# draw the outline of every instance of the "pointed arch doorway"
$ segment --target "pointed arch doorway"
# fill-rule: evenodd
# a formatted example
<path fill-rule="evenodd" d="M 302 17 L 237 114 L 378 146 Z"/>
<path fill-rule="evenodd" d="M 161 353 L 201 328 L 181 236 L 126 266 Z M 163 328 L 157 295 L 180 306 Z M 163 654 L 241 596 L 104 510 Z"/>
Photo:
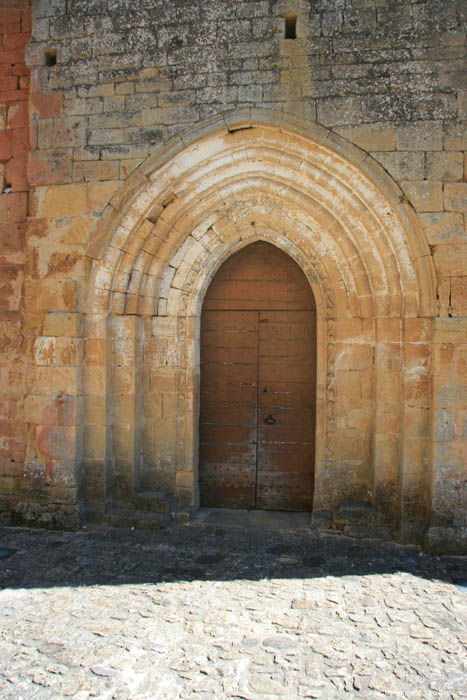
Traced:
<path fill-rule="evenodd" d="M 289 256 L 271 244 L 261 241 L 249 245 L 231 256 L 219 269 L 208 289 L 203 306 L 201 327 L 200 438 L 199 468 L 200 500 L 201 506 L 296 511 L 311 511 L 313 498 L 316 396 L 316 307 L 313 293 L 303 272 Z"/>

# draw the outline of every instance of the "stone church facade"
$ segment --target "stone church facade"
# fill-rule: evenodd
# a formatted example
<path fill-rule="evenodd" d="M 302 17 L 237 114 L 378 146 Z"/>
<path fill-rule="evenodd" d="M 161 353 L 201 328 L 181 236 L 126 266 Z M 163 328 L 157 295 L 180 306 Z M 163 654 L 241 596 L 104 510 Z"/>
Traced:
<path fill-rule="evenodd" d="M 465 4 L 454 0 L 37 0 L 6 0 L 0 6 L 0 272 L 2 293 L 0 303 L 0 514 L 3 521 L 51 527 L 77 527 L 81 521 L 152 528 L 172 517 L 189 520 L 204 500 L 199 475 L 200 414 L 205 400 L 200 389 L 200 352 L 204 298 L 225 263 L 250 245 L 269 244 L 293 261 L 312 290 L 315 385 L 307 400 L 313 449 L 305 464 L 313 478 L 311 525 L 358 535 L 372 534 L 420 543 L 436 551 L 467 552 L 467 321 Z M 239 472 L 232 459 L 222 472 L 226 489 L 238 487 Z M 224 438 L 224 457 L 235 442 Z M 281 412 L 282 434 L 287 436 L 287 420 Z"/>

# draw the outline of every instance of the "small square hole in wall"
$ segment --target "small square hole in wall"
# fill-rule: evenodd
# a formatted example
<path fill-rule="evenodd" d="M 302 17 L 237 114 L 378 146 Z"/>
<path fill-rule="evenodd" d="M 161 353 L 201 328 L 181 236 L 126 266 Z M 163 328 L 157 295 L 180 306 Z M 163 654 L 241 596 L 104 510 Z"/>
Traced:
<path fill-rule="evenodd" d="M 285 39 L 296 39 L 296 28 L 297 16 L 290 16 L 285 18 Z"/>
<path fill-rule="evenodd" d="M 49 67 L 55 66 L 57 62 L 57 50 L 55 49 L 49 49 L 45 51 L 45 65 Z"/>

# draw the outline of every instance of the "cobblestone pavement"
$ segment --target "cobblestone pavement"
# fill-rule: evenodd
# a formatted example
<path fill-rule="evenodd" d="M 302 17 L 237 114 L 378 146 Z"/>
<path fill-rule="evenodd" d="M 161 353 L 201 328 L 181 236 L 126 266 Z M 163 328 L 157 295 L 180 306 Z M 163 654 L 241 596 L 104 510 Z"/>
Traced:
<path fill-rule="evenodd" d="M 373 541 L 353 540 L 337 535 L 262 526 L 235 527 L 200 521 L 150 532 L 96 528 L 67 533 L 0 527 L 0 698 L 7 699 L 91 698 L 123 700 L 194 698 L 246 698 L 250 700 L 280 698 L 405 698 L 425 700 L 467 698 L 467 624 L 466 557 L 428 557 L 414 548 Z"/>

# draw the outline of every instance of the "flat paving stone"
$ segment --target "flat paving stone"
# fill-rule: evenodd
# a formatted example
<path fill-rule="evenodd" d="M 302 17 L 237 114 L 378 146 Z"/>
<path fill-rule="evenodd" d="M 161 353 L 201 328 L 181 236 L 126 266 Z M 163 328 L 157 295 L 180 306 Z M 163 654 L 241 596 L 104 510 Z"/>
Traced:
<path fill-rule="evenodd" d="M 467 697 L 467 595 L 463 584 L 467 579 L 466 557 L 433 557 L 413 547 L 372 540 L 355 540 L 339 535 L 309 530 L 307 519 L 214 513 L 202 514 L 187 525 L 175 523 L 154 532 L 90 527 L 75 533 L 0 527 L 0 550 L 9 554 L 0 560 L 0 612 L 1 616 L 0 697 L 4 700 L 57 699 L 154 700 L 243 698 L 249 700 L 284 698 L 364 699 L 391 698 L 457 700 Z"/>

